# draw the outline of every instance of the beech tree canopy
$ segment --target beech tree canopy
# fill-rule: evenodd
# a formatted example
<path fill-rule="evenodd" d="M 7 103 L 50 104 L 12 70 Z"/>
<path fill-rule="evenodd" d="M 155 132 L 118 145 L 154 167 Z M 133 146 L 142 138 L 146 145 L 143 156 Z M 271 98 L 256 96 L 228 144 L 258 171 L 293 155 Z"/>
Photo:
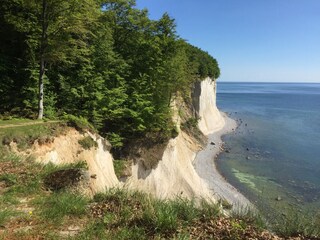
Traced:
<path fill-rule="evenodd" d="M 208 76 L 214 79 L 218 78 L 220 73 L 217 61 L 206 52 L 189 44 L 178 36 L 174 19 L 166 13 L 158 20 L 149 19 L 147 10 L 136 9 L 134 0 L 112 0 L 108 1 L 88 0 L 2 0 L 0 7 L 0 115 L 33 118 L 43 118 L 53 119 L 69 114 L 85 118 L 110 139 L 114 146 L 121 147 L 124 141 L 153 132 L 170 132 L 173 126 L 171 122 L 170 103 L 172 96 L 179 92 L 188 98 L 192 83 Z"/>

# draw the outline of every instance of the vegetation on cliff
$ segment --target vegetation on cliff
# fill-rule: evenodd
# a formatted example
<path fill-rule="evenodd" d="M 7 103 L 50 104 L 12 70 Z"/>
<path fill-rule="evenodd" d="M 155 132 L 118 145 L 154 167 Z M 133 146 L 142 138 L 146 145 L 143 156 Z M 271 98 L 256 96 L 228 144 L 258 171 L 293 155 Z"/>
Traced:
<path fill-rule="evenodd" d="M 158 20 L 149 19 L 147 10 L 139 10 L 135 8 L 135 0 L 112 0 L 108 1 L 94 0 L 63 0 L 21 1 L 3 0 L 0 7 L 0 114 L 3 118 L 14 116 L 32 118 L 55 118 L 70 114 L 85 118 L 112 142 L 114 147 L 121 147 L 124 142 L 143 136 L 149 132 L 160 132 L 165 136 L 170 137 L 174 126 L 171 122 L 170 103 L 172 97 L 178 90 L 188 97 L 192 81 L 208 76 L 215 78 L 219 77 L 220 71 L 216 60 L 207 53 L 187 43 L 177 35 L 175 21 L 166 13 Z"/>

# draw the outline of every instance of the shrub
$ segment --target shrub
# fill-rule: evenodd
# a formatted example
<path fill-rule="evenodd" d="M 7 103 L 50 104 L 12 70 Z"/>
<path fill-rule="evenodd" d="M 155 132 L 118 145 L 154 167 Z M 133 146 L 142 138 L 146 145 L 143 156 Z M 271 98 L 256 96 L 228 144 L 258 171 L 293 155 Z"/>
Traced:
<path fill-rule="evenodd" d="M 119 148 L 123 147 L 123 144 L 124 138 L 122 137 L 118 134 L 113 132 L 109 133 L 108 132 L 107 137 L 108 141 L 110 142 L 113 148 Z"/>
<path fill-rule="evenodd" d="M 114 166 L 115 173 L 118 178 L 120 178 L 126 175 L 126 170 L 127 170 L 130 165 L 131 167 L 131 162 L 129 161 L 120 159 L 120 160 L 115 159 L 113 162 Z"/>
<path fill-rule="evenodd" d="M 94 131 L 94 127 L 90 124 L 86 118 L 79 116 L 81 117 L 79 117 L 69 114 L 62 116 L 62 119 L 66 121 L 69 126 L 73 127 L 79 131 L 89 130 Z"/>
<path fill-rule="evenodd" d="M 70 169 L 88 169 L 88 165 L 87 165 L 86 161 L 82 161 L 80 160 L 74 163 L 64 164 L 57 165 L 50 162 L 51 163 L 46 164 L 43 168 L 43 170 L 42 177 L 44 177 L 51 173 L 61 170 Z"/>
<path fill-rule="evenodd" d="M 84 137 L 84 138 L 79 140 L 78 142 L 84 149 L 88 150 L 92 148 L 92 147 L 96 147 L 94 148 L 98 147 L 98 146 L 97 142 L 93 140 L 90 136 L 86 136 L 88 137 Z"/>
<path fill-rule="evenodd" d="M 198 124 L 199 118 L 190 117 L 189 119 L 188 119 L 181 125 L 182 129 L 193 129 L 198 127 Z"/>

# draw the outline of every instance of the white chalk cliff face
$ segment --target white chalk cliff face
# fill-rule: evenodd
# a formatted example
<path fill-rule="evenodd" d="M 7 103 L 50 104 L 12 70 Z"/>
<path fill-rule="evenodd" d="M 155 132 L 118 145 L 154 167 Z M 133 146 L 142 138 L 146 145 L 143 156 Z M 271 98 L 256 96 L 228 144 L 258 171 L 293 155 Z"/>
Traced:
<path fill-rule="evenodd" d="M 197 197 L 201 197 L 207 199 L 211 199 L 211 195 L 206 184 L 204 182 L 197 174 L 192 164 L 196 154 L 196 150 L 193 142 L 187 134 L 180 132 L 176 138 L 170 140 L 158 165 L 155 169 L 145 170 L 142 164 L 136 163 L 132 168 L 132 176 L 127 181 L 125 185 L 126 188 L 145 191 L 159 198 L 173 198 L 178 196 L 190 198 Z"/>
<path fill-rule="evenodd" d="M 98 146 L 93 153 L 89 153 L 89 157 L 90 161 L 87 161 L 88 166 L 90 172 L 96 174 L 96 178 L 91 180 L 91 185 L 95 192 L 103 192 L 107 189 L 114 187 L 120 186 L 117 178 L 115 174 L 113 163 L 113 157 L 110 152 L 107 145 L 110 144 L 106 140 L 99 136 L 93 135 L 91 133 L 91 137 L 97 142 Z"/>
<path fill-rule="evenodd" d="M 199 129 L 202 131 L 204 135 L 207 135 L 222 129 L 225 124 L 225 121 L 221 114 L 216 105 L 216 82 L 211 80 L 210 78 L 206 78 L 205 80 L 201 82 L 201 92 L 199 102 L 199 113 L 200 120 L 198 124 Z"/>
<path fill-rule="evenodd" d="M 132 168 L 132 175 L 127 181 L 125 186 L 130 189 L 136 189 L 145 191 L 151 193 L 157 197 L 162 198 L 172 198 L 177 196 L 181 196 L 189 198 L 206 198 L 215 201 L 212 194 L 203 179 L 199 177 L 194 168 L 193 164 L 196 154 L 199 149 L 195 146 L 196 144 L 188 135 L 180 131 L 179 135 L 175 138 L 170 140 L 166 148 L 161 160 L 155 169 L 145 170 L 142 164 L 136 163 Z M 216 83 L 208 78 L 201 82 L 201 90 L 199 100 L 198 114 L 201 119 L 199 123 L 200 130 L 206 135 L 222 128 L 225 124 L 224 120 L 216 106 Z M 178 114 L 174 114 L 174 118 L 179 127 L 180 120 L 176 118 Z M 175 105 L 172 110 L 179 111 Z"/>

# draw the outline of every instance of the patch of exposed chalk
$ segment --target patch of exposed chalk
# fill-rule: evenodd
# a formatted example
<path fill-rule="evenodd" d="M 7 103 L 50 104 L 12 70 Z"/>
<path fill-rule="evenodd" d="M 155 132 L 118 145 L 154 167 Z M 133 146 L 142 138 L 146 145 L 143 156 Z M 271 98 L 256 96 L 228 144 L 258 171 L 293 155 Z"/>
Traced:
<path fill-rule="evenodd" d="M 132 168 L 132 176 L 126 181 L 125 188 L 140 190 L 148 192 L 159 198 L 173 198 L 178 196 L 190 198 L 204 198 L 212 200 L 211 195 L 206 184 L 196 173 L 192 164 L 196 154 L 196 150 L 190 138 L 187 134 L 180 132 L 176 138 L 170 140 L 161 160 L 155 169 L 149 170 L 144 169 L 143 164 L 136 163 Z"/>
<path fill-rule="evenodd" d="M 216 105 L 216 82 L 211 80 L 210 78 L 206 78 L 205 80 L 201 82 L 201 92 L 199 102 L 199 113 L 200 119 L 198 125 L 199 129 L 206 135 L 217 131 L 223 128 L 225 124 L 225 120 L 224 119 L 221 115 Z"/>
<path fill-rule="evenodd" d="M 111 146 L 106 140 L 99 136 L 90 133 L 82 134 L 75 130 L 71 130 L 66 134 L 55 138 L 53 142 L 45 145 L 37 145 L 33 146 L 32 154 L 35 156 L 36 160 L 45 164 L 50 162 L 58 165 L 74 163 L 81 161 L 87 162 L 89 174 L 93 176 L 90 180 L 90 190 L 92 195 L 98 192 L 103 192 L 107 189 L 119 186 L 120 184 L 115 174 L 113 163 L 113 158 L 109 151 Z M 93 147 L 90 149 L 86 150 L 82 148 L 78 141 L 88 135 L 98 143 L 97 149 Z"/>

